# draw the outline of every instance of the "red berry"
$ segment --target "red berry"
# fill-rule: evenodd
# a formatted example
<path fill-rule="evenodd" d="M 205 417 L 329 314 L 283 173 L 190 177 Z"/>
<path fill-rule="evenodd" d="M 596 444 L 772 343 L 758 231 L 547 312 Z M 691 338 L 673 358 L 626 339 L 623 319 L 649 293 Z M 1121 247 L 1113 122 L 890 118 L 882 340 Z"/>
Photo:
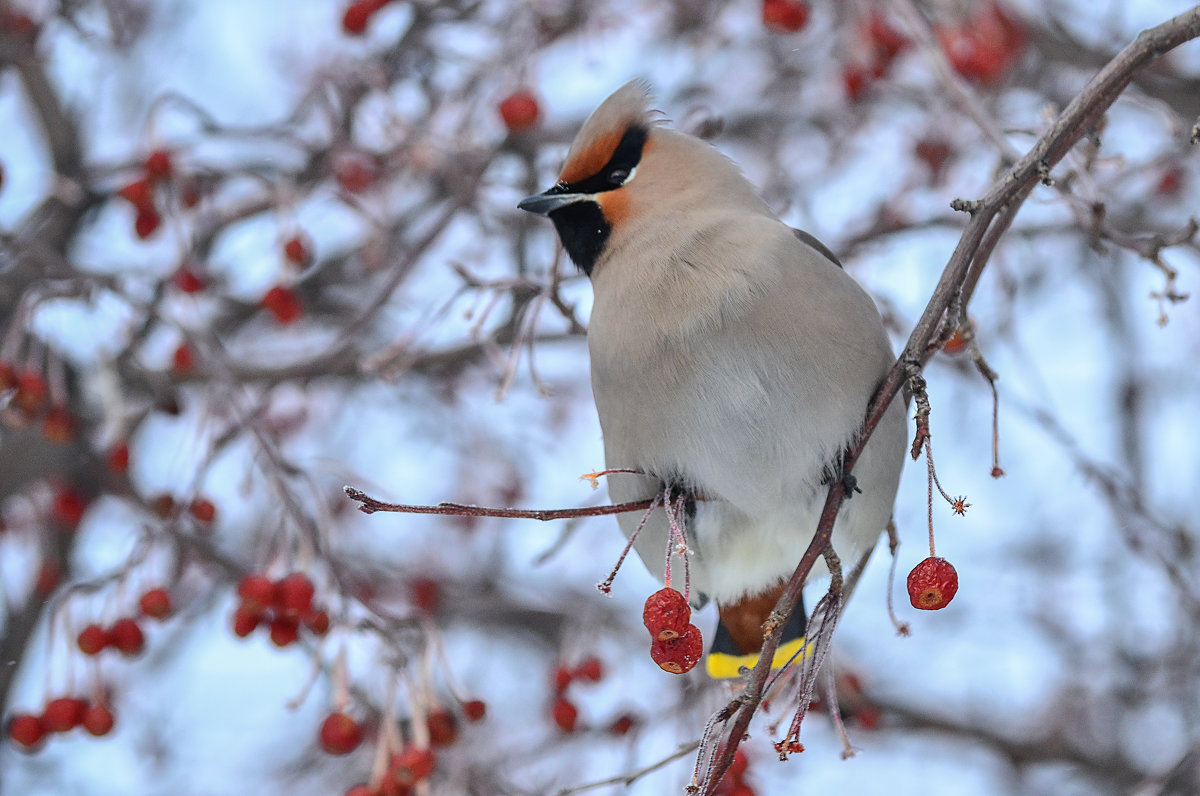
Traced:
<path fill-rule="evenodd" d="M 149 237 L 157 230 L 161 223 L 161 217 L 154 207 L 150 205 L 139 207 L 135 220 L 135 232 L 138 237 L 143 240 Z"/>
<path fill-rule="evenodd" d="M 319 731 L 319 742 L 322 749 L 329 754 L 338 755 L 350 754 L 363 741 L 363 730 L 360 724 L 350 716 L 340 712 L 335 712 L 326 717 Z"/>
<path fill-rule="evenodd" d="M 1163 197 L 1173 197 L 1179 194 L 1182 187 L 1184 173 L 1178 164 L 1172 164 L 1163 171 L 1154 189 L 1156 194 Z"/>
<path fill-rule="evenodd" d="M 277 322 L 283 325 L 289 325 L 301 317 L 302 313 L 302 307 L 296 294 L 288 288 L 283 286 L 274 286 L 262 297 L 261 306 L 270 312 Z"/>
<path fill-rule="evenodd" d="M 237 592 L 243 603 L 243 607 L 252 613 L 259 614 L 275 602 L 276 586 L 267 576 L 262 574 L 252 573 L 243 577 L 239 583 Z"/>
<path fill-rule="evenodd" d="M 643 614 L 643 621 L 653 640 L 665 641 L 676 638 L 683 634 L 690 622 L 691 610 L 687 601 L 681 593 L 669 587 L 664 587 L 648 597 L 644 605 Z"/>
<path fill-rule="evenodd" d="M 436 758 L 433 752 L 427 748 L 421 749 L 408 745 L 398 753 L 392 756 L 389 765 L 389 774 L 392 780 L 401 787 L 409 787 L 428 778 L 432 773 L 436 765 Z"/>
<path fill-rule="evenodd" d="M 26 750 L 30 750 L 39 745 L 46 734 L 46 730 L 40 718 L 29 714 L 14 714 L 9 718 L 8 729 L 9 737 L 19 746 Z"/>
<path fill-rule="evenodd" d="M 111 643 L 110 634 L 97 624 L 90 624 L 81 631 L 77 640 L 78 647 L 85 655 L 93 656 L 98 654 Z"/>
<path fill-rule="evenodd" d="M 456 718 L 448 710 L 438 708 L 428 714 L 426 722 L 430 740 L 430 745 L 435 748 L 447 746 L 453 744 L 458 736 L 458 727 Z"/>
<path fill-rule="evenodd" d="M 186 343 L 182 343 L 175 350 L 172 357 L 172 369 L 178 374 L 186 374 L 192 371 L 195 363 L 194 354 L 190 345 Z"/>
<path fill-rule="evenodd" d="M 159 149 L 150 153 L 144 161 L 143 169 L 149 180 L 154 181 L 169 179 L 173 173 L 172 156 L 167 150 Z"/>
<path fill-rule="evenodd" d="M 873 81 L 872 75 L 865 69 L 855 66 L 848 66 L 843 72 L 843 82 L 846 93 L 851 102 L 857 102 L 866 92 Z"/>
<path fill-rule="evenodd" d="M 285 257 L 288 262 L 300 268 L 304 268 L 311 264 L 312 259 L 311 248 L 309 244 L 299 235 L 294 235 L 286 241 L 283 248 Z"/>
<path fill-rule="evenodd" d="M 189 507 L 190 514 L 198 521 L 204 523 L 211 523 L 215 518 L 215 507 L 212 502 L 204 498 L 199 498 L 192 501 Z"/>
<path fill-rule="evenodd" d="M 41 719 L 42 726 L 48 732 L 66 732 L 79 725 L 88 704 L 81 699 L 62 697 L 50 701 L 45 706 Z"/>
<path fill-rule="evenodd" d="M 65 487 L 56 492 L 54 498 L 52 512 L 54 518 L 58 523 L 66 528 L 73 529 L 80 523 L 87 506 L 87 502 L 84 496 L 76 489 L 69 487 Z"/>
<path fill-rule="evenodd" d="M 60 406 L 50 406 L 42 422 L 42 433 L 49 441 L 60 444 L 66 444 L 72 441 L 75 435 L 76 423 L 74 418 L 66 407 Z"/>
<path fill-rule="evenodd" d="M 244 638 L 250 635 L 258 626 L 262 618 L 261 612 L 251 610 L 243 605 L 235 610 L 233 621 L 233 630 L 236 636 Z"/>
<path fill-rule="evenodd" d="M 586 659 L 577 666 L 574 672 L 574 677 L 593 682 L 597 682 L 603 678 L 603 669 L 601 661 L 595 657 L 591 657 Z"/>
<path fill-rule="evenodd" d="M 575 731 L 578 715 L 578 710 L 574 705 L 563 697 L 559 697 L 554 703 L 552 709 L 552 715 L 554 723 L 564 732 L 571 733 Z"/>
<path fill-rule="evenodd" d="M 436 614 L 441 600 L 441 587 L 438 581 L 431 578 L 417 578 L 410 584 L 410 594 L 413 605 L 425 614 L 432 615 Z"/>
<path fill-rule="evenodd" d="M 890 61 L 909 45 L 909 40 L 902 34 L 890 26 L 885 17 L 879 10 L 872 10 L 867 23 L 867 33 L 876 51 L 883 60 Z"/>
<path fill-rule="evenodd" d="M 170 494 L 162 494 L 155 497 L 151 502 L 151 509 L 157 516 L 163 519 L 169 518 L 175 512 L 175 500 Z"/>
<path fill-rule="evenodd" d="M 691 670 L 701 658 L 703 654 L 703 639 L 700 630 L 694 625 L 689 625 L 679 637 L 666 640 L 654 640 L 651 649 L 651 657 L 663 670 L 676 674 L 682 674 Z"/>
<path fill-rule="evenodd" d="M 942 346 L 944 352 L 952 355 L 960 353 L 967 348 L 967 343 L 962 331 L 961 327 L 955 329 L 953 334 Z"/>
<path fill-rule="evenodd" d="M 958 590 L 958 577 L 955 569 L 948 561 L 939 557 L 928 557 L 919 563 L 909 574 L 907 580 L 907 588 L 912 606 L 922 610 L 938 610 L 949 604 Z"/>
<path fill-rule="evenodd" d="M 345 32 L 355 35 L 360 35 L 365 32 L 366 27 L 371 17 L 386 4 L 388 0 L 358 0 L 348 7 L 343 17 L 342 26 Z"/>
<path fill-rule="evenodd" d="M 32 370 L 23 370 L 15 376 L 17 393 L 12 400 L 14 405 L 31 415 L 38 413 L 47 395 L 47 386 L 45 380 L 39 372 Z"/>
<path fill-rule="evenodd" d="M 80 722 L 87 732 L 96 737 L 104 736 L 112 730 L 115 722 L 113 713 L 107 705 L 99 703 L 95 703 L 87 706 L 84 711 Z"/>
<path fill-rule="evenodd" d="M 165 619 L 171 613 L 171 603 L 169 594 L 165 588 L 154 588 L 144 593 L 139 600 L 139 610 L 144 616 L 158 620 Z"/>
<path fill-rule="evenodd" d="M 345 792 L 344 796 L 381 796 L 380 791 L 377 790 L 366 784 L 360 784 L 353 786 Z"/>
<path fill-rule="evenodd" d="M 630 714 L 623 714 L 615 720 L 609 729 L 610 734 L 617 736 L 623 736 L 629 733 L 632 728 L 637 724 L 636 718 Z"/>
<path fill-rule="evenodd" d="M 499 113 L 507 129 L 512 133 L 521 133 L 530 130 L 537 124 L 539 117 L 539 106 L 532 94 L 527 91 L 519 91 L 510 95 L 501 102 L 498 107 Z"/>
<path fill-rule="evenodd" d="M 740 746 L 735 752 L 734 758 L 728 770 L 728 775 L 734 782 L 738 782 L 744 778 L 747 771 L 749 762 L 748 757 L 743 749 Z"/>
<path fill-rule="evenodd" d="M 116 621 L 108 631 L 111 646 L 128 656 L 132 656 L 141 652 L 144 647 L 145 640 L 143 632 L 135 620 L 131 618 L 123 618 Z"/>
<path fill-rule="evenodd" d="M 917 157 L 926 163 L 932 172 L 935 180 L 939 178 L 944 168 L 944 164 L 953 151 L 948 141 L 938 138 L 925 138 L 917 143 L 914 150 Z"/>
<path fill-rule="evenodd" d="M 299 631 L 299 626 L 296 619 L 287 617 L 275 617 L 270 624 L 270 637 L 272 642 L 280 647 L 285 647 L 293 643 L 298 639 Z"/>
<path fill-rule="evenodd" d="M 206 283 L 202 276 L 195 270 L 191 267 L 184 265 L 179 268 L 175 273 L 173 277 L 173 282 L 176 288 L 185 293 L 194 293 L 199 292 L 205 289 Z"/>
<path fill-rule="evenodd" d="M 49 561 L 44 561 L 39 568 L 38 574 L 35 581 L 34 590 L 37 595 L 44 597 L 50 595 L 61 581 L 62 575 L 61 569 L 53 562 Z"/>
<path fill-rule="evenodd" d="M 334 166 L 334 176 L 343 190 L 349 193 L 360 193 L 368 189 L 375 181 L 378 176 L 378 166 L 373 158 L 363 152 L 351 151 L 346 151 L 338 154 L 335 159 Z"/>
<path fill-rule="evenodd" d="M 470 700 L 462 704 L 463 711 L 468 721 L 475 722 L 481 721 L 486 715 L 486 703 L 481 700 Z"/>
<path fill-rule="evenodd" d="M 764 0 L 762 11 L 762 19 L 765 26 L 772 31 L 791 33 L 801 30 L 806 24 L 809 16 L 809 6 L 800 0 Z"/>
<path fill-rule="evenodd" d="M 564 665 L 557 666 L 553 673 L 553 685 L 555 693 L 560 695 L 567 689 L 574 678 L 574 672 L 568 667 Z"/>
<path fill-rule="evenodd" d="M 149 179 L 141 178 L 125 186 L 118 191 L 119 196 L 126 200 L 136 209 L 153 208 L 153 188 Z"/>
<path fill-rule="evenodd" d="M 303 617 L 303 624 L 313 633 L 318 636 L 322 636 L 326 634 L 330 627 L 330 619 L 328 614 L 325 610 L 311 611 Z"/>
<path fill-rule="evenodd" d="M 305 574 L 297 572 L 288 575 L 275 584 L 275 594 L 274 605 L 284 616 L 298 618 L 309 613 L 312 608 L 312 600 L 315 593 L 315 589 L 311 581 Z"/>
<path fill-rule="evenodd" d="M 117 473 L 123 473 L 127 472 L 129 464 L 129 453 L 128 444 L 121 442 L 112 447 L 107 456 L 106 462 L 109 469 Z"/>
<path fill-rule="evenodd" d="M 195 207 L 200 201 L 201 197 L 200 188 L 196 181 L 192 180 L 186 180 L 179 188 L 180 201 L 184 208 L 191 209 Z"/>

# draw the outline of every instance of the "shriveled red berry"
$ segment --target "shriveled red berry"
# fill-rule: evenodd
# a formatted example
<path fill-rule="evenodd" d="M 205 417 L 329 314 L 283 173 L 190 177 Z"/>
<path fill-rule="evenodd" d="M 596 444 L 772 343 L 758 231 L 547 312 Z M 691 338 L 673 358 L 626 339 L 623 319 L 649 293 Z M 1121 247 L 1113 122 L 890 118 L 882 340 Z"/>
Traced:
<path fill-rule="evenodd" d="M 426 721 L 431 746 L 435 748 L 451 745 L 458 739 L 458 722 L 454 715 L 447 710 L 439 708 L 429 712 Z"/>
<path fill-rule="evenodd" d="M 654 640 L 651 649 L 651 657 L 663 670 L 677 674 L 685 673 L 691 670 L 701 658 L 703 654 L 703 640 L 701 632 L 695 625 L 689 624 L 680 636 L 665 640 Z"/>
<path fill-rule="evenodd" d="M 574 670 L 574 677 L 592 682 L 597 682 L 603 678 L 603 666 L 600 660 L 595 657 L 589 657 L 580 663 Z"/>
<path fill-rule="evenodd" d="M 215 506 L 211 501 L 205 498 L 198 498 L 190 503 L 189 508 L 189 513 L 198 521 L 204 523 L 211 523 L 215 518 Z"/>
<path fill-rule="evenodd" d="M 103 736 L 111 732 L 115 723 L 114 715 L 107 705 L 100 703 L 94 703 L 87 706 L 82 715 L 81 724 L 87 732 L 96 737 Z"/>
<path fill-rule="evenodd" d="M 764 0 L 762 11 L 762 19 L 765 26 L 770 30 L 789 33 L 801 30 L 807 24 L 809 13 L 808 4 L 799 0 Z"/>
<path fill-rule="evenodd" d="M 345 713 L 335 712 L 328 715 L 321 725 L 319 733 L 319 742 L 322 749 L 329 754 L 338 755 L 348 754 L 356 749 L 363 739 L 363 729 L 357 721 Z"/>
<path fill-rule="evenodd" d="M 171 603 L 170 596 L 167 590 L 161 587 L 150 589 L 139 598 L 139 610 L 145 616 L 158 620 L 165 619 L 171 613 Z"/>
<path fill-rule="evenodd" d="M 261 300 L 261 306 L 269 312 L 280 325 L 288 325 L 299 319 L 303 313 L 303 309 L 298 297 L 292 289 L 282 286 L 276 286 L 268 290 Z"/>
<path fill-rule="evenodd" d="M 254 613 L 260 613 L 275 602 L 276 584 L 265 575 L 257 573 L 246 574 L 240 581 L 237 590 L 238 595 L 241 599 L 245 608 Z"/>
<path fill-rule="evenodd" d="M 683 634 L 690 623 L 691 609 L 687 601 L 681 593 L 669 587 L 664 587 L 648 597 L 644 605 L 643 614 L 643 621 L 652 638 L 659 641 L 664 641 L 676 638 Z"/>
<path fill-rule="evenodd" d="M 86 702 L 77 698 L 61 697 L 49 701 L 44 708 L 41 720 L 41 724 L 47 732 L 67 732 L 79 725 L 87 706 Z"/>
<path fill-rule="evenodd" d="M 310 579 L 303 573 L 295 572 L 284 577 L 275 584 L 274 605 L 281 614 L 289 617 L 298 618 L 307 614 L 311 611 L 315 589 Z"/>
<path fill-rule="evenodd" d="M 81 631 L 77 639 L 77 644 L 80 650 L 86 655 L 93 656 L 98 654 L 110 644 L 110 637 L 108 632 L 97 624 L 90 624 Z"/>
<path fill-rule="evenodd" d="M 402 788 L 409 787 L 430 777 L 436 766 L 436 757 L 430 748 L 418 748 L 410 744 L 405 747 L 398 753 L 392 756 L 389 765 L 389 775 L 393 782 Z"/>
<path fill-rule="evenodd" d="M 299 624 L 295 618 L 278 616 L 270 621 L 270 637 L 272 642 L 280 647 L 285 647 L 295 642 L 299 635 Z"/>
<path fill-rule="evenodd" d="M 481 700 L 470 700 L 462 704 L 463 711 L 468 721 L 477 722 L 485 718 L 486 714 L 486 703 Z"/>
<path fill-rule="evenodd" d="M 40 717 L 29 714 L 13 714 L 9 719 L 7 731 L 10 738 L 20 747 L 27 751 L 31 750 L 38 746 L 45 737 L 46 730 Z"/>
<path fill-rule="evenodd" d="M 240 638 L 244 638 L 250 635 L 258 626 L 262 619 L 262 615 L 261 611 L 252 610 L 243 605 L 235 610 L 233 618 L 233 630 L 236 636 Z"/>
<path fill-rule="evenodd" d="M 286 260 L 293 265 L 300 268 L 304 268 L 311 264 L 312 260 L 311 244 L 302 236 L 298 234 L 289 238 L 284 244 L 283 250 Z"/>
<path fill-rule="evenodd" d="M 907 580 L 907 588 L 912 606 L 922 610 L 938 610 L 949 604 L 958 590 L 958 577 L 955 569 L 948 561 L 939 557 L 928 557 L 919 563 L 909 574 Z"/>
<path fill-rule="evenodd" d="M 497 107 L 502 120 L 509 131 L 513 133 L 521 133 L 529 130 L 536 126 L 540 113 L 537 101 L 529 91 L 518 91 L 505 98 Z"/>
<path fill-rule="evenodd" d="M 128 656 L 132 656 L 141 652 L 144 647 L 145 640 L 143 631 L 133 618 L 123 618 L 116 621 L 108 631 L 111 646 Z"/>
<path fill-rule="evenodd" d="M 158 181 L 168 179 L 173 175 L 173 160 L 170 152 L 164 149 L 158 149 L 151 152 L 146 158 L 143 165 L 143 169 L 147 177 L 152 181 Z"/>
<path fill-rule="evenodd" d="M 559 697 L 554 703 L 552 707 L 552 717 L 554 722 L 563 732 L 571 733 L 575 730 L 578 717 L 578 711 L 575 705 L 563 697 Z"/>

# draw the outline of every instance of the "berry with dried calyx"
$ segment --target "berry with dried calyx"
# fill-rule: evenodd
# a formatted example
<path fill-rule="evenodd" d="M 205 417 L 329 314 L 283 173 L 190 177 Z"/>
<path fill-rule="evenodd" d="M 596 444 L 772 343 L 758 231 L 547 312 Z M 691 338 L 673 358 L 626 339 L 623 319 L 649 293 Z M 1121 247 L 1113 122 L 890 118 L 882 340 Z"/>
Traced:
<path fill-rule="evenodd" d="M 909 574 L 907 580 L 907 588 L 911 603 L 915 608 L 923 610 L 938 610 L 949 604 L 958 590 L 958 577 L 955 569 L 948 561 L 939 557 L 928 557 L 919 563 Z"/>
<path fill-rule="evenodd" d="M 363 740 L 363 729 L 357 721 L 345 713 L 335 712 L 328 715 L 322 724 L 319 733 L 319 742 L 322 749 L 329 754 L 338 755 L 348 754 L 356 749 Z"/>
<path fill-rule="evenodd" d="M 664 587 L 648 597 L 644 605 L 643 614 L 643 621 L 652 638 L 657 641 L 665 641 L 677 638 L 683 634 L 690 624 L 691 609 L 685 597 L 679 592 L 669 587 Z"/>
<path fill-rule="evenodd" d="M 676 674 L 682 674 L 691 670 L 699 661 L 703 654 L 703 640 L 701 632 L 697 626 L 689 624 L 680 636 L 664 640 L 654 640 L 651 649 L 651 658 L 665 671 Z"/>

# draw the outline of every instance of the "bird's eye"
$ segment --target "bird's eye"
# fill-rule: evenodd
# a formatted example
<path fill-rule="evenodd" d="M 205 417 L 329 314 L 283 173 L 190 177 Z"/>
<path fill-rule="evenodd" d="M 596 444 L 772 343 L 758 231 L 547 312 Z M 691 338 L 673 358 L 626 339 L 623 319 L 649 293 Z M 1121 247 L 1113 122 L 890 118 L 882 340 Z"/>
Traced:
<path fill-rule="evenodd" d="M 619 168 L 611 171 L 608 176 L 610 182 L 615 185 L 621 185 L 629 178 L 629 172 L 627 169 Z"/>

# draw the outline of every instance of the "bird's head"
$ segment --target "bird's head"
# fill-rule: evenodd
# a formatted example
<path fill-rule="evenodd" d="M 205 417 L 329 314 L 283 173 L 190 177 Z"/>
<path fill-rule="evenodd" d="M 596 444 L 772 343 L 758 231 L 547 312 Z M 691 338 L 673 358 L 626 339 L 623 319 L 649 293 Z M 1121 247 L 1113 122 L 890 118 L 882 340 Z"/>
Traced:
<path fill-rule="evenodd" d="M 558 180 L 549 190 L 521 201 L 518 208 L 551 218 L 571 260 L 590 276 L 617 239 L 636 226 L 678 224 L 700 209 L 722 204 L 736 206 L 739 202 L 756 213 L 767 209 L 732 162 L 701 140 L 663 127 L 658 113 L 650 109 L 649 86 L 637 79 L 619 88 L 590 115 L 573 141 Z"/>

